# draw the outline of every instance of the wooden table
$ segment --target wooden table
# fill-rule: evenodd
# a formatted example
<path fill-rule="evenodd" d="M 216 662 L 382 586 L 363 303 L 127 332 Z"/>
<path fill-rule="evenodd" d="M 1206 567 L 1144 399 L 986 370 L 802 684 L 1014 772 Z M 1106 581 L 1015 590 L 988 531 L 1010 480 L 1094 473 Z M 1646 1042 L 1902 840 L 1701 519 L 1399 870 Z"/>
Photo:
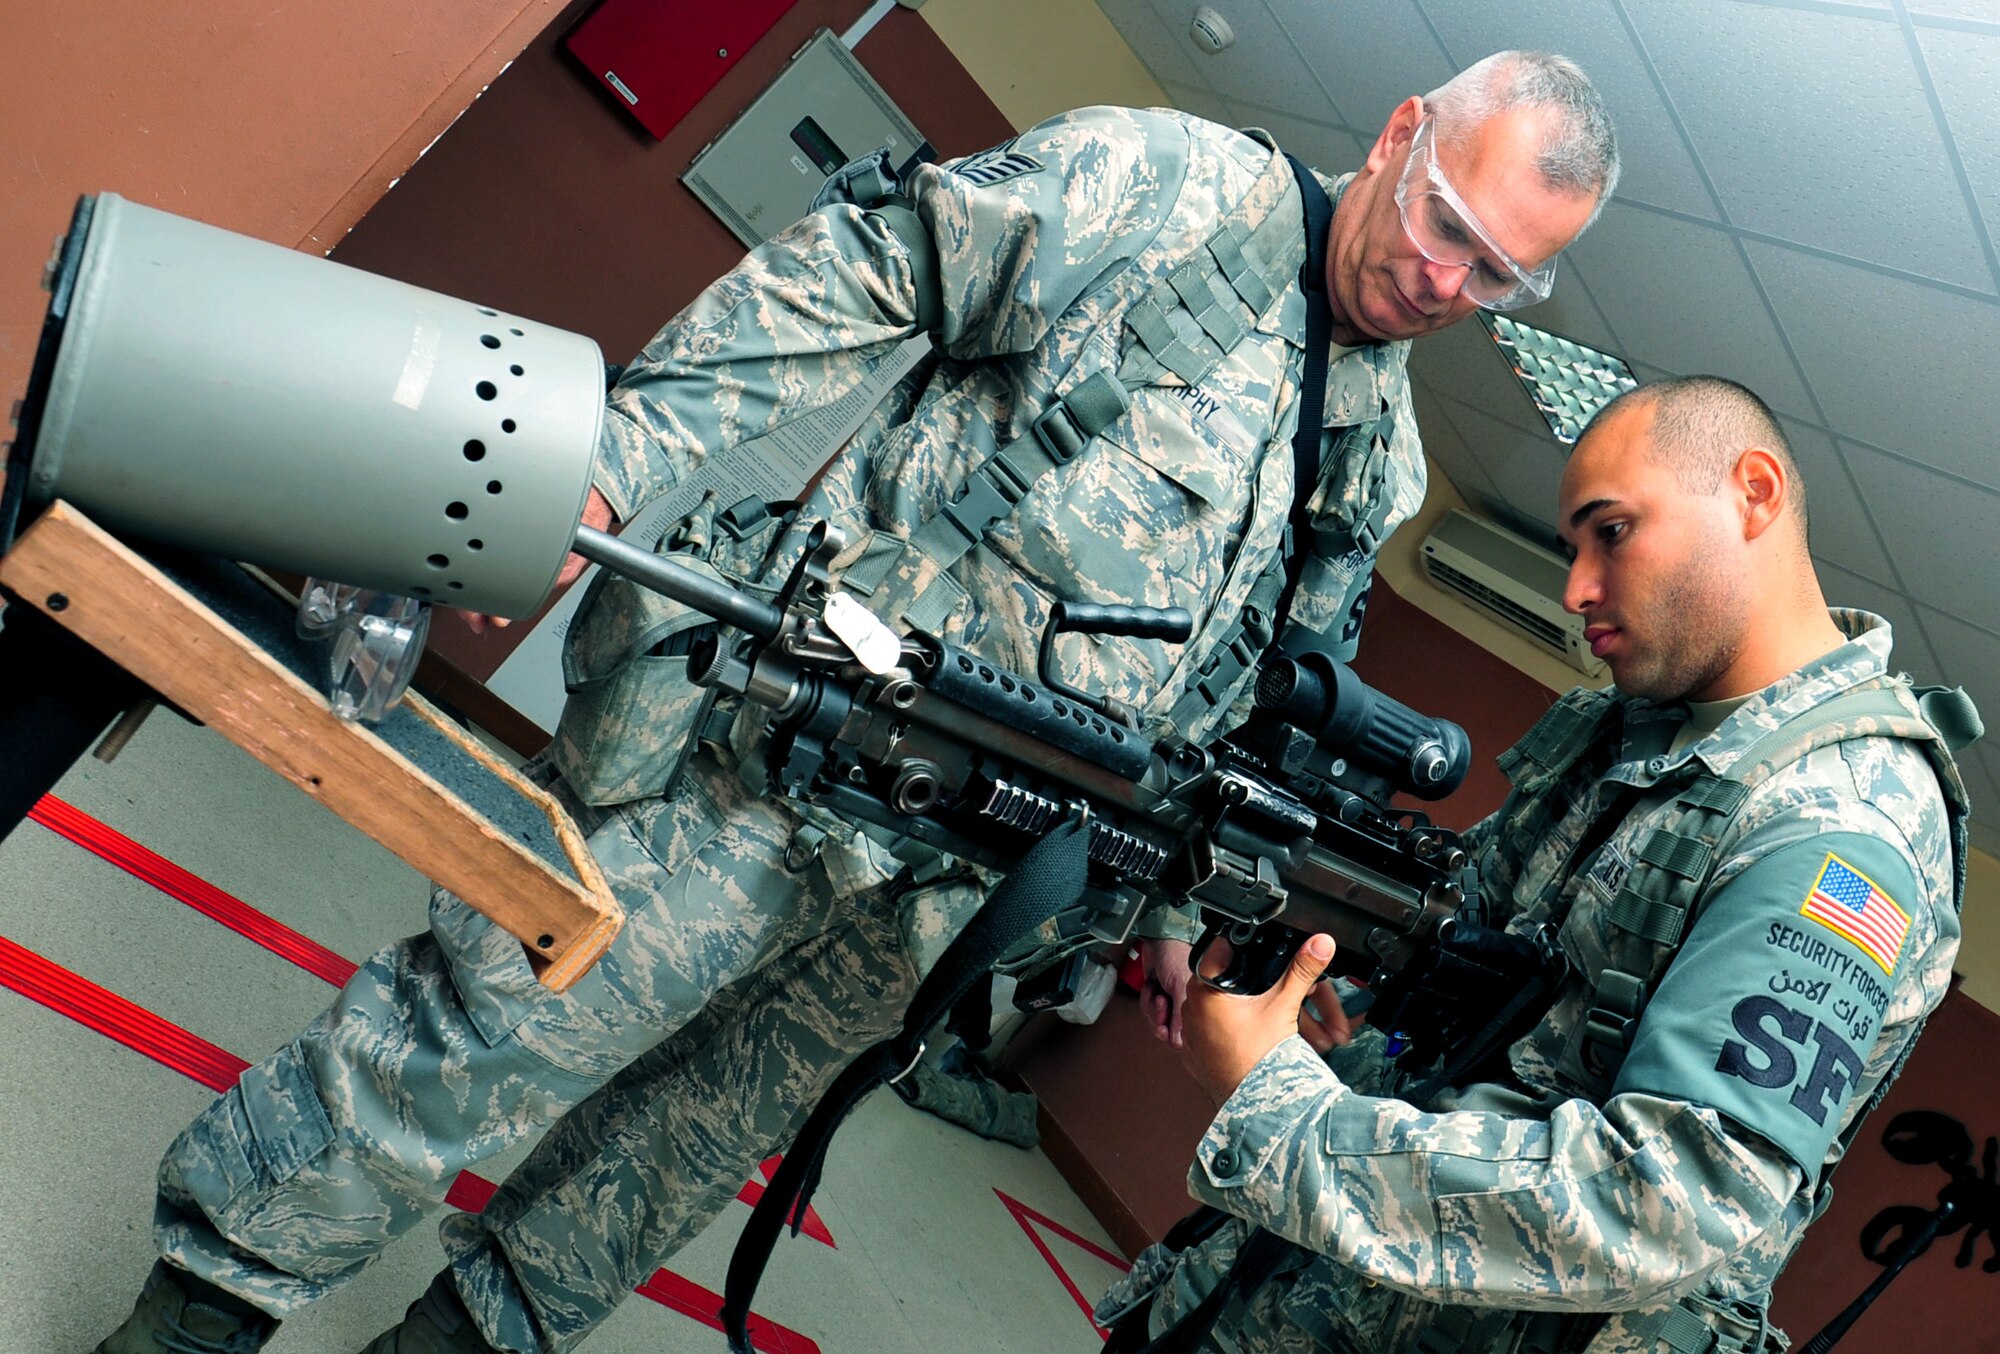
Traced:
<path fill-rule="evenodd" d="M 291 610 L 232 564 L 164 555 L 144 556 L 59 500 L 28 526 L 0 559 L 0 585 L 11 597 L 0 639 L 0 770 L 15 817 L 0 812 L 0 837 L 142 687 L 223 735 L 521 940 L 544 985 L 564 991 L 593 965 L 618 931 L 624 918 L 574 822 L 558 803 L 412 692 L 376 728 L 341 720 L 311 681 L 312 650 L 292 636 Z M 61 746 L 29 756 L 29 744 L 53 738 Z"/>

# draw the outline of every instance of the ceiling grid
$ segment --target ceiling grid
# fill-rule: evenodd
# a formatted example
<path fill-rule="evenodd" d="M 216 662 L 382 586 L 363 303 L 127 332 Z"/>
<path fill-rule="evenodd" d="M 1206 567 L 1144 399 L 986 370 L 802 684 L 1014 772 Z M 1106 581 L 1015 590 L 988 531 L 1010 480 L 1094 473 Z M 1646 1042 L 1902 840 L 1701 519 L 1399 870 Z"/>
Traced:
<path fill-rule="evenodd" d="M 1209 0 L 1237 30 L 1235 47 L 1208 58 L 1186 36 L 1196 0 L 1098 0 L 1179 105 L 1234 125 L 1262 125 L 1331 174 L 1357 167 L 1394 104 L 1505 45 L 1565 51 L 1591 72 L 1618 122 L 1627 168 L 1615 201 L 1563 261 L 1554 298 L 1518 318 L 1626 361 L 1641 377 L 1710 372 L 1742 380 L 1776 408 L 1807 469 L 1815 544 L 1830 590 L 1890 616 L 1901 638 L 1897 660 L 1924 679 L 1967 684 L 2000 726 L 2000 573 L 1991 541 L 2000 513 L 2000 261 L 2000 0 L 1442 0 Z M 1554 537 L 1552 486 L 1564 454 L 1490 342 L 1469 327 L 1420 343 L 1413 358 L 1421 430 L 1438 466 L 1474 507 L 1549 543 Z M 1973 765 L 1980 791 L 2000 791 L 2000 752 L 1980 752 Z"/>

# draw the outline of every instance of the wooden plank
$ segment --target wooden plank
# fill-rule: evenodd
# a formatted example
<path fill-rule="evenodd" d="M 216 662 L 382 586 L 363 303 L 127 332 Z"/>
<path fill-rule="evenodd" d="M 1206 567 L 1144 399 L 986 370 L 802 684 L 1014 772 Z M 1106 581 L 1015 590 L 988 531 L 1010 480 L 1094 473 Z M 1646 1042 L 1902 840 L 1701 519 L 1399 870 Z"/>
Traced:
<path fill-rule="evenodd" d="M 198 719 L 215 729 L 522 941 L 543 984 L 563 991 L 594 964 L 622 925 L 623 916 L 574 824 L 560 806 L 419 700 L 413 707 L 547 815 L 577 877 L 564 878 L 367 728 L 338 719 L 322 696 L 182 588 L 67 503 L 50 506 L 0 561 L 0 583 Z"/>

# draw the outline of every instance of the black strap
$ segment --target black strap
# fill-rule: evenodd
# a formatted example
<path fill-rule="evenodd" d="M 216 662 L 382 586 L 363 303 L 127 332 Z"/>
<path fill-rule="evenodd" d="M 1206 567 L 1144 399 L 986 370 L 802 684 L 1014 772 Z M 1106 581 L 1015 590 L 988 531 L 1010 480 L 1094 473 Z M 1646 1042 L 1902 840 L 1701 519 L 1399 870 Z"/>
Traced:
<path fill-rule="evenodd" d="M 1116 1348 L 1108 1343 L 1105 1348 L 1113 1354 L 1139 1354 L 1196 1354 L 1233 1296 L 1253 1293 L 1301 1248 L 1283 1237 L 1260 1228 L 1251 1231 L 1224 1278 L 1195 1306 L 1153 1341 Z M 1117 1328 L 1128 1342 L 1134 1327 L 1122 1324 Z M 1136 1328 L 1142 1338 L 1145 1327 L 1142 1320 Z"/>
<path fill-rule="evenodd" d="M 865 1050 L 837 1078 L 799 1132 L 741 1234 L 729 1266 L 721 1315 L 733 1354 L 752 1354 L 746 1325 L 758 1283 L 787 1218 L 794 1234 L 817 1186 L 830 1140 L 850 1111 L 874 1088 L 910 1069 L 923 1052 L 922 1037 L 943 1018 L 974 983 L 985 980 L 994 963 L 1023 936 L 1079 900 L 1085 887 L 1090 829 L 1081 817 L 1073 817 L 1037 842 L 952 943 L 918 989 L 898 1034 Z"/>
<path fill-rule="evenodd" d="M 1332 311 L 1325 288 L 1326 255 L 1333 212 L 1331 201 L 1310 169 L 1289 153 L 1285 154 L 1301 188 L 1304 209 L 1305 259 L 1299 276 L 1307 307 L 1304 366 L 1298 421 L 1293 440 L 1295 486 L 1287 530 L 1284 586 L 1272 615 L 1276 626 L 1286 617 L 1303 569 L 1312 529 L 1308 507 L 1319 478 L 1326 384 L 1332 337 Z"/>

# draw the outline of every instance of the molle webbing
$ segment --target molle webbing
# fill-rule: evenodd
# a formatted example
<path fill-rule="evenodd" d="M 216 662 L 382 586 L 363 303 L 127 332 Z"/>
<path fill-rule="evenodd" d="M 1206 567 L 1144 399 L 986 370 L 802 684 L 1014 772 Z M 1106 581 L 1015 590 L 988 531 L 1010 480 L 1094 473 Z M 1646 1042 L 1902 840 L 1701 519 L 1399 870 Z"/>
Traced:
<path fill-rule="evenodd" d="M 986 458 L 945 506 L 913 533 L 910 543 L 946 571 L 976 545 L 990 526 L 1010 515 L 1044 473 L 1068 461 L 1129 408 L 1129 391 L 1157 383 L 1169 371 L 1191 385 L 1198 384 L 1250 330 L 1291 281 L 1284 262 L 1296 220 L 1278 207 L 1295 199 L 1295 190 L 1278 190 L 1270 180 L 1291 174 L 1283 156 L 1274 152 L 1262 176 L 1211 235 L 1125 311 L 1123 321 L 1150 356 L 1126 362 L 1120 376 L 1098 370 L 1060 392 L 1024 434 Z M 1199 336 L 1178 331 L 1170 316 L 1177 310 L 1189 316 Z"/>
<path fill-rule="evenodd" d="M 1889 737 L 1917 743 L 1931 757 L 1953 823 L 1962 823 L 1966 801 L 1943 736 L 1917 709 L 1934 710 L 1958 732 L 1978 725 L 1968 703 L 1926 693 L 1923 708 L 1909 695 L 1879 679 L 1808 708 L 1759 738 L 1722 776 L 1704 770 L 1698 758 L 1683 764 L 1698 773 L 1675 795 L 1666 820 L 1644 837 L 1625 881 L 1611 903 L 1607 919 L 1631 939 L 1614 952 L 1613 965 L 1597 976 L 1585 1031 L 1601 1068 L 1615 1076 L 1651 989 L 1686 935 L 1731 823 L 1757 786 L 1819 749 L 1855 738 Z M 1954 832 L 1954 856 L 1963 856 Z"/>

